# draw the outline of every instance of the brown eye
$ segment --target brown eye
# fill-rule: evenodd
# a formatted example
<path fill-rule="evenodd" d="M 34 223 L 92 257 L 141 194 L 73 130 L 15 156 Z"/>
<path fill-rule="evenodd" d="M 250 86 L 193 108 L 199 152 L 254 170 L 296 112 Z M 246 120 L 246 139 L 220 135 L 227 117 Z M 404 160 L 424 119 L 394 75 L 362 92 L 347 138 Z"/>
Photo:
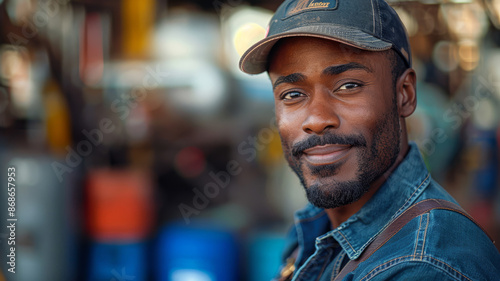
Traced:
<path fill-rule="evenodd" d="M 339 89 L 340 90 L 350 90 L 361 86 L 360 84 L 356 83 L 346 83 L 342 85 Z"/>
<path fill-rule="evenodd" d="M 283 100 L 291 100 L 297 98 L 302 97 L 305 95 L 299 92 L 293 91 L 295 92 L 289 92 L 284 94 L 282 97 Z"/>

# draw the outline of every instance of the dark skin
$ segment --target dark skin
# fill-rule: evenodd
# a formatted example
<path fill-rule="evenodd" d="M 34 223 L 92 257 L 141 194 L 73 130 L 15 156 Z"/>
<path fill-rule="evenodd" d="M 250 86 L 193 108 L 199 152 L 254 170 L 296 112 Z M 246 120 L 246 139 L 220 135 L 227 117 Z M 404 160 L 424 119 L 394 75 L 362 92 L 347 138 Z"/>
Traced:
<path fill-rule="evenodd" d="M 298 175 L 307 190 L 315 185 L 320 194 L 331 195 L 336 188 L 344 183 L 356 182 L 358 178 L 369 178 L 366 189 L 355 201 L 345 205 L 325 209 L 330 219 L 332 227 L 336 227 L 358 211 L 371 198 L 406 155 L 409 147 L 406 127 L 404 119 L 414 112 L 416 105 L 416 75 L 414 69 L 408 69 L 398 78 L 395 88 L 393 82 L 390 61 L 385 51 L 380 52 L 362 51 L 334 41 L 309 37 L 294 37 L 281 40 L 271 54 L 268 72 L 274 88 L 276 115 L 285 154 L 290 165 Z M 317 144 L 295 155 L 292 151 L 297 144 L 315 136 L 321 137 L 328 134 L 345 137 L 345 142 Z M 375 172 L 363 177 L 359 176 L 366 165 Z M 353 141 L 359 139 L 359 145 Z"/>

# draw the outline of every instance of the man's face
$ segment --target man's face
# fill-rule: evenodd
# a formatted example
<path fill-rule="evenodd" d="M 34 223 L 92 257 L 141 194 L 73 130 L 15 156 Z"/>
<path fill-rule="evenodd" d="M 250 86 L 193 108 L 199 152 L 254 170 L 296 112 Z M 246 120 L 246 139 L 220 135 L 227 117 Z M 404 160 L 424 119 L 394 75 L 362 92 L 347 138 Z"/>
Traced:
<path fill-rule="evenodd" d="M 307 197 L 312 204 L 324 208 L 333 208 L 349 204 L 359 199 L 369 188 L 371 183 L 382 175 L 396 160 L 400 147 L 401 130 L 395 88 L 392 81 L 390 61 L 384 52 L 375 52 L 361 51 L 333 41 L 306 37 L 283 39 L 273 50 L 268 71 L 274 88 L 276 114 L 285 156 L 290 166 L 299 177 L 306 190 Z"/>

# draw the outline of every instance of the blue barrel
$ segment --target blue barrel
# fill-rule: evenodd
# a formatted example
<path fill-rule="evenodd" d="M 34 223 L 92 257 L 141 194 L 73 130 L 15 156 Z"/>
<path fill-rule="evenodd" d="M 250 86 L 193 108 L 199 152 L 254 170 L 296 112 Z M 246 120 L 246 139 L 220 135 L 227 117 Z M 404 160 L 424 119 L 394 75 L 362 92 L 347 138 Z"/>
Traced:
<path fill-rule="evenodd" d="M 231 232 L 214 226 L 204 225 L 188 226 L 180 224 L 166 226 L 159 234 L 157 247 L 156 274 L 156 281 L 236 281 L 238 278 L 238 255 L 236 238 Z"/>
<path fill-rule="evenodd" d="M 91 281 L 129 280 L 140 281 L 145 281 L 147 278 L 147 248 L 146 243 L 107 243 L 93 242 L 90 247 L 90 259 L 88 280 Z"/>

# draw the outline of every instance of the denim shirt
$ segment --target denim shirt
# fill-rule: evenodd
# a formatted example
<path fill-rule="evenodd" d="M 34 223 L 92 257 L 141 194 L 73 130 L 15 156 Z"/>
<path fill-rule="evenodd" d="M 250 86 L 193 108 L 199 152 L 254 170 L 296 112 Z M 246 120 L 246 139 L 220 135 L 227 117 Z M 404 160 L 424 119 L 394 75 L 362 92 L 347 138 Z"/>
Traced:
<path fill-rule="evenodd" d="M 443 199 L 456 203 L 448 193 L 432 179 L 424 164 L 418 149 L 414 143 L 410 143 L 410 149 L 405 158 L 371 199 L 355 214 L 332 231 L 330 222 L 324 210 L 308 204 L 304 209 L 297 212 L 295 216 L 295 224 L 290 233 L 290 243 L 284 257 L 288 257 L 298 244 L 299 250 L 295 264 L 294 281 L 333 280 L 345 264 L 350 260 L 357 259 L 375 237 L 396 217 L 416 202 L 431 198 Z M 474 223 L 462 215 L 448 210 L 432 210 L 413 219 L 383 246 L 355 270 L 346 276 L 344 280 L 500 280 L 500 254 L 486 234 Z"/>

